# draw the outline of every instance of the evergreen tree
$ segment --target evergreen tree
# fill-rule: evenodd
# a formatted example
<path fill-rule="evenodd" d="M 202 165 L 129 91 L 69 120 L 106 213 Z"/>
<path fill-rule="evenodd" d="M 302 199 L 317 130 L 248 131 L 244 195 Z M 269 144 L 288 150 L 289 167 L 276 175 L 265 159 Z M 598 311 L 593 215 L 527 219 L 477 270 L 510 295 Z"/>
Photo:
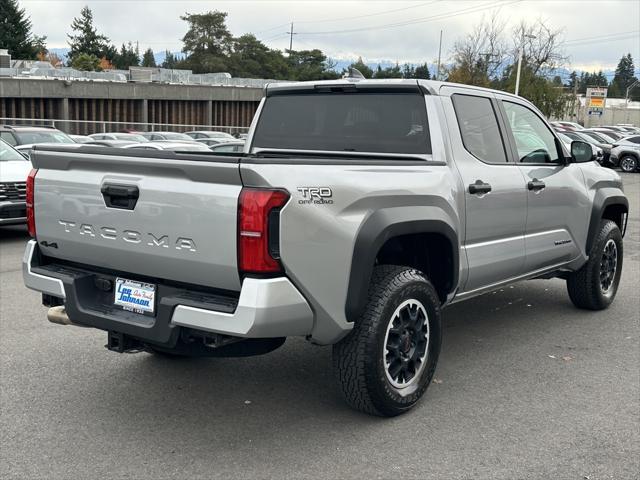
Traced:
<path fill-rule="evenodd" d="M 352 64 L 348 67 L 357 69 L 365 78 L 372 78 L 373 76 L 373 71 L 369 66 L 364 63 L 362 57 L 360 56 L 356 62 Z M 346 71 L 342 73 L 346 73 Z"/>
<path fill-rule="evenodd" d="M 615 75 L 611 83 L 608 93 L 608 97 L 624 98 L 626 94 L 626 89 L 638 79 L 634 75 L 634 63 L 631 55 L 629 52 L 627 55 L 623 55 L 619 62 L 615 72 Z"/>
<path fill-rule="evenodd" d="M 162 64 L 161 65 L 162 68 L 171 69 L 175 69 L 178 62 L 178 61 L 174 55 L 169 50 L 165 50 L 165 58 Z"/>
<path fill-rule="evenodd" d="M 414 71 L 415 77 L 413 78 L 422 79 L 431 79 L 431 77 L 427 63 L 426 62 L 422 65 L 420 65 L 415 68 L 415 73 Z"/>
<path fill-rule="evenodd" d="M 113 66 L 117 69 L 123 70 L 127 70 L 131 66 L 138 66 L 140 63 L 140 59 L 137 44 L 134 48 L 133 42 L 129 42 L 126 45 L 123 43 L 119 52 L 114 55 L 112 60 Z"/>
<path fill-rule="evenodd" d="M 74 33 L 73 35 L 68 35 L 70 49 L 68 56 L 72 63 L 75 57 L 81 53 L 85 53 L 100 58 L 104 57 L 111 60 L 115 57 L 117 53 L 116 49 L 109 44 L 109 40 L 105 35 L 98 34 L 93 22 L 93 15 L 91 10 L 86 6 L 81 9 L 80 16 L 73 19 L 71 26 Z"/>
<path fill-rule="evenodd" d="M 85 53 L 79 53 L 72 59 L 71 66 L 75 69 L 83 71 L 101 71 L 100 60 L 97 56 Z"/>
<path fill-rule="evenodd" d="M 156 67 L 156 64 L 153 49 L 149 48 L 144 52 L 142 60 L 142 66 L 145 67 Z"/>
<path fill-rule="evenodd" d="M 0 0 L 0 47 L 8 49 L 10 55 L 16 59 L 36 59 L 38 53 L 46 53 L 46 47 L 45 45 L 46 37 L 33 36 L 31 30 L 32 26 L 31 21 L 26 14 L 25 10 L 20 8 L 17 0 Z"/>

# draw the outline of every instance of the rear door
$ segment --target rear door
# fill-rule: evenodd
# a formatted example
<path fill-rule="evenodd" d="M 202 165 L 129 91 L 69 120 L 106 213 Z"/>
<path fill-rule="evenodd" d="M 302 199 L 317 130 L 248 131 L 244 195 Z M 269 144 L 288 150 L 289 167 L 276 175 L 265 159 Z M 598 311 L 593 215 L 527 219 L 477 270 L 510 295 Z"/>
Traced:
<path fill-rule="evenodd" d="M 113 155 L 114 149 L 84 147 L 76 151 L 50 150 L 35 150 L 32 159 L 34 167 L 38 169 L 35 185 L 35 212 L 38 244 L 45 255 L 85 265 L 101 267 L 132 274 L 231 290 L 240 290 L 236 246 L 237 204 L 241 186 L 238 158 L 201 154 L 183 154 L 134 150 L 122 150 Z"/>
<path fill-rule="evenodd" d="M 532 272 L 563 264 L 580 255 L 580 239 L 586 238 L 591 209 L 582 172 L 577 164 L 566 164 L 564 158 L 565 154 L 560 143 L 540 115 L 527 104 L 512 97 L 498 95 L 502 114 L 508 126 L 508 138 L 519 168 L 525 178 L 527 186 L 528 207 L 525 238 L 526 254 L 525 271 Z"/>
<path fill-rule="evenodd" d="M 466 216 L 466 234 L 464 245 L 469 267 L 468 277 L 462 292 L 469 292 L 487 287 L 518 276 L 523 273 L 525 253 L 524 246 L 524 236 L 527 204 L 526 187 L 523 175 L 515 164 L 511 162 L 504 136 L 504 125 L 498 112 L 496 100 L 491 93 L 478 90 L 443 86 L 442 93 L 450 95 L 450 101 L 444 100 L 454 157 L 465 186 Z"/>

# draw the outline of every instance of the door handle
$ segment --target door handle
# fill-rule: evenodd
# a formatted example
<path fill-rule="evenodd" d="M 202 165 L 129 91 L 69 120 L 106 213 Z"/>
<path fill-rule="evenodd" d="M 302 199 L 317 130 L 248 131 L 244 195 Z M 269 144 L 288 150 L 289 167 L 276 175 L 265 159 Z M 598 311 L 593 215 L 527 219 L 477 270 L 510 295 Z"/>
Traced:
<path fill-rule="evenodd" d="M 107 207 L 114 208 L 133 210 L 139 197 L 139 190 L 137 186 L 133 185 L 104 184 L 100 189 Z"/>
<path fill-rule="evenodd" d="M 528 185 L 528 190 L 533 191 L 538 191 L 544 189 L 547 185 L 542 181 L 534 178 L 533 180 L 528 182 L 527 187 Z"/>
<path fill-rule="evenodd" d="M 492 188 L 490 184 L 486 183 L 481 180 L 477 180 L 476 182 L 469 185 L 468 190 L 470 194 L 483 194 L 491 192 Z"/>

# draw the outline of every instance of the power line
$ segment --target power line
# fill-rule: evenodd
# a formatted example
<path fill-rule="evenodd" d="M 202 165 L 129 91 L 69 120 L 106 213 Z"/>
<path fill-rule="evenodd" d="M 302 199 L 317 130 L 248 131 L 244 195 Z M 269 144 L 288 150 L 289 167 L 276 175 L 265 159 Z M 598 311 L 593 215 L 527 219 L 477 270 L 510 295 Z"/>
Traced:
<path fill-rule="evenodd" d="M 429 21 L 446 19 L 451 17 L 470 13 L 474 13 L 491 8 L 504 6 L 520 2 L 524 0 L 513 0 L 505 2 L 492 2 L 482 5 L 469 7 L 459 10 L 411 20 L 407 21 L 384 24 L 373 26 L 339 30 L 325 31 L 297 32 L 302 35 L 318 35 L 335 34 L 354 33 L 358 32 L 400 27 L 410 25 L 429 22 Z"/>
<path fill-rule="evenodd" d="M 606 35 L 586 37 L 570 40 L 564 43 L 568 44 L 576 42 L 580 42 L 584 40 L 596 40 L 603 39 L 606 37 L 614 37 L 623 35 L 627 35 L 640 33 L 640 30 L 633 30 L 635 31 L 622 32 L 606 34 Z"/>
<path fill-rule="evenodd" d="M 296 23 L 321 23 L 334 22 L 364 18 L 388 14 L 411 9 L 418 8 L 431 4 L 435 3 L 443 0 L 431 0 L 433 1 L 426 2 L 419 4 L 406 7 L 389 10 L 368 14 L 346 17 L 330 19 L 318 20 L 308 20 L 296 21 Z"/>

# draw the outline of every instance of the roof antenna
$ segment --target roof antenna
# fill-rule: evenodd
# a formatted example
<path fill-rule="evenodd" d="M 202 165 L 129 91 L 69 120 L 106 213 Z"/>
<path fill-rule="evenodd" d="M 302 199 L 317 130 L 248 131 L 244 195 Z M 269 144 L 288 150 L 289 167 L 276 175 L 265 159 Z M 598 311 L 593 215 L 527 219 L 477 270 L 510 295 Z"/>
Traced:
<path fill-rule="evenodd" d="M 357 69 L 353 67 L 348 67 L 346 72 L 343 76 L 342 78 L 347 79 L 365 79 L 364 75 Z"/>

